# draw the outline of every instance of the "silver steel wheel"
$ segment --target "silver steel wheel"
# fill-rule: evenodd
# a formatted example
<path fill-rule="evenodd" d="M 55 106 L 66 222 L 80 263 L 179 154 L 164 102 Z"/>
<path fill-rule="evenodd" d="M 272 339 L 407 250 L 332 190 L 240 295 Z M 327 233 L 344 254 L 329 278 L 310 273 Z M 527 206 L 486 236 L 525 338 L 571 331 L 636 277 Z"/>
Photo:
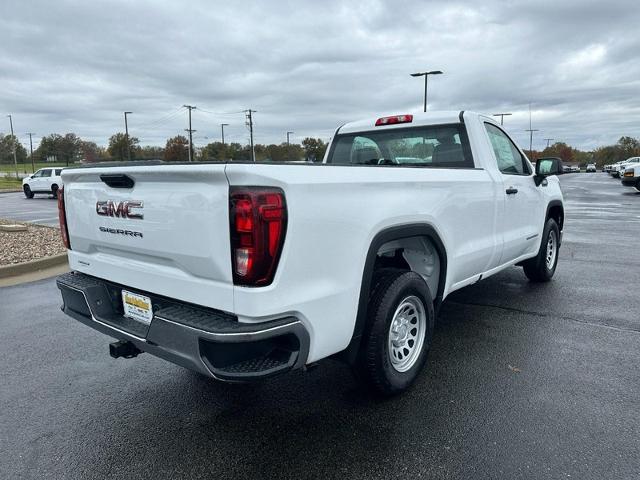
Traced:
<path fill-rule="evenodd" d="M 425 338 L 427 321 L 425 308 L 421 300 L 415 296 L 408 296 L 401 301 L 395 312 L 390 326 L 388 338 L 388 353 L 391 364 L 396 371 L 401 372 L 405 372 L 411 368 L 416 362 L 422 350 Z"/>
<path fill-rule="evenodd" d="M 551 270 L 554 266 L 557 254 L 557 236 L 555 231 L 551 230 L 549 233 L 546 252 L 546 266 L 548 270 Z"/>

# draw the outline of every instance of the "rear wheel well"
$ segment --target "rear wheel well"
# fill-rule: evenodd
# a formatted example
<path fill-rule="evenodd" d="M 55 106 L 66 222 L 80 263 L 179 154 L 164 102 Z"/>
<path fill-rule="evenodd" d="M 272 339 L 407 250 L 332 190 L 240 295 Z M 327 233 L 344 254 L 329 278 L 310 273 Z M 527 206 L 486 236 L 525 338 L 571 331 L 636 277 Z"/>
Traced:
<path fill-rule="evenodd" d="M 429 287 L 433 299 L 436 315 L 443 298 L 446 279 L 447 265 L 447 257 L 445 248 L 436 230 L 428 224 L 417 224 L 392 227 L 377 234 L 372 241 L 368 251 L 364 267 L 360 292 L 357 314 L 351 341 L 347 348 L 338 355 L 351 364 L 356 359 L 368 315 L 368 305 L 372 291 L 375 287 L 376 273 L 382 273 L 381 270 L 390 268 L 414 271 L 422 276 Z M 434 272 L 437 265 L 437 274 Z"/>
<path fill-rule="evenodd" d="M 385 268 L 393 268 L 410 271 L 417 273 L 423 278 L 429 287 L 431 295 L 435 299 L 440 289 L 441 273 L 441 262 L 440 255 L 431 239 L 426 236 L 416 236 L 392 240 L 381 245 L 376 253 L 376 257 L 374 269 L 372 275 L 375 277 L 380 269 Z"/>

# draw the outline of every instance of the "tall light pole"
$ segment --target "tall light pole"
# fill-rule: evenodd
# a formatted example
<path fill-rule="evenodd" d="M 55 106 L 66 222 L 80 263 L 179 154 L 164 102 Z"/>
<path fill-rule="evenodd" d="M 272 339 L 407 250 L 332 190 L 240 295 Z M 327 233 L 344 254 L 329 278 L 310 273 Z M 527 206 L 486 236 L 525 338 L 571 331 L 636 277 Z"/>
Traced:
<path fill-rule="evenodd" d="M 129 136 L 128 129 L 128 125 L 127 116 L 128 114 L 132 114 L 134 112 L 129 111 L 125 111 L 124 113 L 125 129 L 125 135 L 127 147 L 127 153 L 128 161 L 131 161 Z"/>
<path fill-rule="evenodd" d="M 225 126 L 229 126 L 229 124 L 225 123 L 221 123 L 221 136 L 222 144 L 223 148 L 225 146 L 224 129 Z"/>
<path fill-rule="evenodd" d="M 495 113 L 497 114 L 493 114 L 493 116 L 500 116 L 501 120 L 500 123 L 501 127 L 503 124 L 504 116 L 509 116 L 513 114 L 511 113 Z"/>
<path fill-rule="evenodd" d="M 7 115 L 10 121 L 10 127 L 12 139 L 12 147 L 14 162 L 15 168 L 16 178 L 19 179 L 19 176 L 17 162 L 16 149 L 16 145 L 13 127 L 12 120 L 12 115 L 10 114 L 8 115 Z"/>
<path fill-rule="evenodd" d="M 544 138 L 546 139 L 543 139 L 547 141 L 547 145 L 546 148 L 549 148 L 550 144 L 550 140 L 551 141 L 556 139 L 550 138 Z"/>
<path fill-rule="evenodd" d="M 33 152 L 32 135 L 34 135 L 36 134 L 32 132 L 28 132 L 27 135 L 29 135 L 30 143 L 30 155 L 32 166 L 32 173 L 35 173 L 35 168 L 33 156 Z"/>
<path fill-rule="evenodd" d="M 443 72 L 439 70 L 434 70 L 436 71 L 430 71 L 414 73 L 410 74 L 412 77 L 419 77 L 424 76 L 424 112 L 428 111 L 427 110 L 427 98 L 428 76 L 431 75 L 436 75 L 443 74 Z"/>
<path fill-rule="evenodd" d="M 290 135 L 294 133 L 293 131 L 288 131 L 286 132 L 287 142 L 287 158 L 289 162 L 291 160 L 290 149 Z"/>

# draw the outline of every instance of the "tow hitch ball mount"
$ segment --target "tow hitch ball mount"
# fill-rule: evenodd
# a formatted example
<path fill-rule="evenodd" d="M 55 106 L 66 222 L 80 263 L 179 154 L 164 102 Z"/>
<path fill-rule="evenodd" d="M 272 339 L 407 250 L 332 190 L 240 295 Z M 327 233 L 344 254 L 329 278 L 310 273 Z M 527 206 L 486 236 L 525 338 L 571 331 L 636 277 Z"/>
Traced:
<path fill-rule="evenodd" d="M 133 358 L 143 352 L 135 346 L 136 345 L 129 341 L 120 340 L 120 341 L 109 344 L 109 352 L 111 357 L 116 358 Z"/>

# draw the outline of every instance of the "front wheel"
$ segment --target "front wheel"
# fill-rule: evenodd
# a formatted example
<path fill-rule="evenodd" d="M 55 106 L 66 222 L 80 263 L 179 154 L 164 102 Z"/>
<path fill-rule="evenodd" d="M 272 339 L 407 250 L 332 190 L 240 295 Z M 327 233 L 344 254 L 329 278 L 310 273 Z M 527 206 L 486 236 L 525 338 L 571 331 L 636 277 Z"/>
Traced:
<path fill-rule="evenodd" d="M 421 276 L 414 272 L 396 271 L 385 276 L 377 285 L 369 301 L 367 323 L 361 345 L 357 367 L 359 377 L 377 393 L 387 396 L 397 394 L 407 389 L 415 381 L 426 362 L 431 343 L 434 325 L 434 316 L 433 300 L 427 285 Z"/>
<path fill-rule="evenodd" d="M 543 236 L 540 248 L 537 256 L 527 261 L 523 264 L 525 274 L 531 282 L 546 282 L 550 281 L 554 274 L 556 269 L 559 255 L 560 241 L 560 233 L 558 225 L 554 219 L 550 218 L 546 223 L 543 232 Z"/>
<path fill-rule="evenodd" d="M 23 188 L 24 193 L 26 198 L 31 199 L 34 197 L 34 193 L 31 190 L 29 186 L 30 185 L 24 185 Z"/>

